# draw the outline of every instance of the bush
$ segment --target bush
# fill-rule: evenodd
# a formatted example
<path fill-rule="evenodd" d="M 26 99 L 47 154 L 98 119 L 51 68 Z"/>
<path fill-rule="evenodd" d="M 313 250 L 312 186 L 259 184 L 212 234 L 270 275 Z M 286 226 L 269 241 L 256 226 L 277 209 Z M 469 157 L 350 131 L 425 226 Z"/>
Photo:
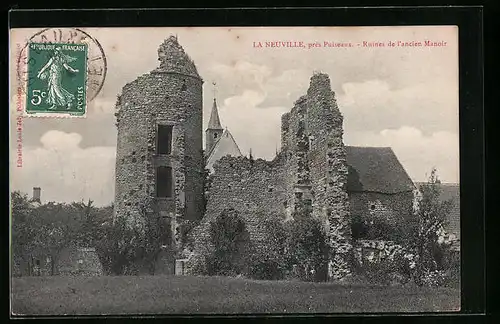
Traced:
<path fill-rule="evenodd" d="M 415 262 L 412 254 L 405 252 L 396 252 L 392 258 L 387 257 L 377 261 L 373 261 L 365 260 L 361 263 L 357 262 L 353 268 L 356 275 L 365 278 L 370 284 L 385 285 L 403 285 L 411 282 L 415 274 Z"/>
<path fill-rule="evenodd" d="M 460 267 L 461 265 L 460 260 L 460 256 L 458 251 L 452 251 L 451 249 L 447 249 L 445 256 L 445 261 L 443 265 L 443 269 L 445 276 L 444 280 L 443 285 L 448 287 L 459 288 L 460 284 Z"/>
<path fill-rule="evenodd" d="M 210 239 L 214 250 L 206 255 L 206 270 L 209 275 L 234 275 L 242 272 L 240 258 L 241 252 L 248 238 L 244 221 L 239 216 L 237 212 L 233 209 L 227 209 L 222 212 L 210 226 Z"/>
<path fill-rule="evenodd" d="M 271 249 L 266 249 L 262 247 L 260 248 L 251 248 L 249 253 L 245 259 L 245 276 L 249 278 L 263 280 L 276 280 L 283 279 L 285 273 L 286 267 L 283 256 L 278 255 Z"/>
<path fill-rule="evenodd" d="M 282 218 L 274 215 L 258 215 L 262 222 L 260 226 L 267 235 L 266 240 L 257 246 L 251 245 L 244 261 L 245 272 L 246 276 L 254 279 L 273 280 L 277 280 L 283 278 L 288 267 L 287 260 L 285 253 L 285 245 L 287 237 L 287 233 L 283 224 Z"/>
<path fill-rule="evenodd" d="M 352 221 L 351 227 L 353 239 L 381 240 L 404 241 L 408 232 L 407 227 L 411 226 L 410 221 L 404 221 L 395 223 L 382 218 L 378 218 L 372 219 L 370 223 L 366 219 L 362 219 L 360 215 L 354 215 Z M 403 216 L 402 219 L 406 219 Z"/>
<path fill-rule="evenodd" d="M 286 248 L 286 252 L 287 263 L 292 270 L 292 275 L 301 280 L 308 281 L 325 281 L 327 278 L 326 267 L 328 260 L 329 248 L 326 242 L 326 235 L 323 230 L 323 227 L 319 220 L 312 217 L 310 211 L 306 208 L 299 208 L 294 214 L 293 220 L 288 223 L 288 231 Z"/>
<path fill-rule="evenodd" d="M 447 278 L 446 279 L 447 275 L 446 272 L 438 270 L 434 270 L 436 271 L 425 271 L 421 277 L 421 282 L 424 286 L 431 287 L 438 287 L 443 286 Z"/>
<path fill-rule="evenodd" d="M 181 236 L 182 244 L 185 246 L 191 246 L 194 244 L 193 239 L 191 235 L 194 228 L 198 226 L 200 224 L 200 220 L 185 220 L 181 223 L 180 227 L 181 231 Z"/>
<path fill-rule="evenodd" d="M 198 253 L 193 254 L 189 259 L 186 265 L 186 274 L 193 275 L 209 275 L 209 272 L 207 266 L 207 261 L 205 255 L 209 255 L 209 253 L 201 253 L 199 250 Z"/>

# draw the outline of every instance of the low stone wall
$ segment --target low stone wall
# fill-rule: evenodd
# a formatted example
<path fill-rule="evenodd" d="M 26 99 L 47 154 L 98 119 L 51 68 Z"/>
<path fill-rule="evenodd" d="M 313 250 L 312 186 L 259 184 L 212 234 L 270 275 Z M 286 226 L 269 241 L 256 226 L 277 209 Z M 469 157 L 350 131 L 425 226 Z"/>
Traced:
<path fill-rule="evenodd" d="M 354 243 L 354 248 L 356 259 L 361 262 L 368 261 L 382 261 L 386 259 L 392 260 L 397 253 L 402 253 L 405 251 L 401 245 L 391 241 L 375 240 L 359 240 Z"/>

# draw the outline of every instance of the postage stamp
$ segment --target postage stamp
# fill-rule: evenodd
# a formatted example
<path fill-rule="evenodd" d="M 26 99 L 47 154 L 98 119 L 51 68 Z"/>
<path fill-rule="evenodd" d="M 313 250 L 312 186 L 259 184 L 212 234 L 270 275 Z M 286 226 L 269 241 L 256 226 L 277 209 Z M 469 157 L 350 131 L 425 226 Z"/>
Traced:
<path fill-rule="evenodd" d="M 26 110 L 27 114 L 47 113 L 66 113 L 72 115 L 84 115 L 86 111 L 86 86 L 87 44 L 79 44 L 57 43 L 53 44 L 35 43 L 30 43 L 28 53 L 28 78 L 26 102 Z"/>
<path fill-rule="evenodd" d="M 25 42 L 18 43 L 16 47 L 16 77 L 15 82 L 19 95 L 25 96 L 23 106 L 21 110 L 24 117 L 86 117 L 88 110 L 88 105 L 100 92 L 104 84 L 107 72 L 107 62 L 105 53 L 100 43 L 85 31 L 77 28 L 47 28 L 31 33 Z"/>

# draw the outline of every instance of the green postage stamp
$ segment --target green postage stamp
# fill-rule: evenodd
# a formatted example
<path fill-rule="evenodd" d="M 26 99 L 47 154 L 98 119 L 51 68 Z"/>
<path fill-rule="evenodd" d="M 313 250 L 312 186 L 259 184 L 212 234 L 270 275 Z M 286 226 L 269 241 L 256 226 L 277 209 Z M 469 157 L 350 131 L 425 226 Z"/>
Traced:
<path fill-rule="evenodd" d="M 28 50 L 28 61 L 26 93 L 26 112 L 28 115 L 49 114 L 61 114 L 73 116 L 84 116 L 86 111 L 87 49 L 87 44 L 83 43 L 79 44 L 61 43 L 30 43 Z"/>

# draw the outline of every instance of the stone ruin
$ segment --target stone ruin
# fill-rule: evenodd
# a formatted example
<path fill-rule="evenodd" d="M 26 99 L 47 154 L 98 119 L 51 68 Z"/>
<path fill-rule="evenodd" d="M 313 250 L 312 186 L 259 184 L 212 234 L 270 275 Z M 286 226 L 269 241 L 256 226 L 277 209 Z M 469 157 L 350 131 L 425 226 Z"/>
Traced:
<path fill-rule="evenodd" d="M 242 156 L 224 156 L 215 162 L 207 204 L 204 212 L 204 190 L 205 164 L 202 147 L 202 81 L 193 62 L 178 43 L 177 37 L 171 36 L 158 48 L 159 67 L 124 86 L 116 104 L 118 133 L 116 167 L 115 219 L 122 217 L 132 226 L 143 228 L 147 218 L 161 219 L 163 236 L 161 244 L 165 247 L 165 254 L 155 273 L 175 273 L 175 258 L 184 257 L 188 274 L 190 261 L 200 258 L 198 246 L 206 244 L 210 223 L 226 208 L 233 208 L 244 218 L 252 241 L 257 244 L 266 240 L 267 234 L 262 226 L 262 218 L 281 215 L 284 220 L 289 219 L 298 205 L 305 204 L 312 206 L 312 215 L 323 223 L 333 255 L 328 266 L 328 277 L 335 280 L 346 277 L 351 271 L 349 261 L 353 252 L 351 226 L 351 215 L 353 207 L 373 216 L 382 210 L 381 215 L 398 214 L 407 207 L 406 196 L 412 197 L 413 184 L 389 148 L 378 149 L 346 147 L 343 142 L 343 117 L 340 112 L 327 73 L 313 73 L 307 93 L 296 101 L 292 110 L 281 117 L 281 150 L 272 161 L 256 160 Z M 350 151 L 356 152 L 358 161 L 370 156 L 383 157 L 387 171 L 400 170 L 393 177 L 396 190 L 388 195 L 383 191 L 364 190 L 358 172 L 352 172 L 347 160 Z M 190 236 L 194 241 L 194 250 L 183 252 L 179 227 L 184 220 L 201 220 L 200 224 L 190 232 Z M 358 192 L 350 193 L 348 186 L 348 174 L 356 176 L 353 188 L 361 188 Z M 363 167 L 371 180 L 377 168 Z M 222 127 L 208 128 L 207 134 L 222 133 Z M 385 206 L 369 210 L 374 201 Z M 387 184 L 383 182 L 367 184 L 387 188 Z"/>
<path fill-rule="evenodd" d="M 343 118 L 337 106 L 328 75 L 317 73 L 312 76 L 307 94 L 298 99 L 290 112 L 283 115 L 281 130 L 281 151 L 272 162 L 259 159 L 255 160 L 245 157 L 236 157 L 226 156 L 215 162 L 206 213 L 200 226 L 192 232 L 195 239 L 205 244 L 210 222 L 214 219 L 226 208 L 233 208 L 244 218 L 250 233 L 250 239 L 256 241 L 265 241 L 267 236 L 259 218 L 280 215 L 285 219 L 290 218 L 295 208 L 303 203 L 312 206 L 312 216 L 321 220 L 325 227 L 329 245 L 335 253 L 329 265 L 328 273 L 330 278 L 339 279 L 349 274 L 348 257 L 352 250 L 351 241 L 348 194 L 346 190 L 347 176 L 346 153 L 342 138 L 343 132 Z"/>
<path fill-rule="evenodd" d="M 117 135 L 115 202 L 114 219 L 124 218 L 130 226 L 143 229 L 147 218 L 160 219 L 164 233 L 161 244 L 166 247 L 166 272 L 173 271 L 175 247 L 180 244 L 179 225 L 184 220 L 193 220 L 201 217 L 203 202 L 204 161 L 202 147 L 202 81 L 193 62 L 179 44 L 175 36 L 170 36 L 158 49 L 160 65 L 152 71 L 125 85 L 116 103 Z"/>

